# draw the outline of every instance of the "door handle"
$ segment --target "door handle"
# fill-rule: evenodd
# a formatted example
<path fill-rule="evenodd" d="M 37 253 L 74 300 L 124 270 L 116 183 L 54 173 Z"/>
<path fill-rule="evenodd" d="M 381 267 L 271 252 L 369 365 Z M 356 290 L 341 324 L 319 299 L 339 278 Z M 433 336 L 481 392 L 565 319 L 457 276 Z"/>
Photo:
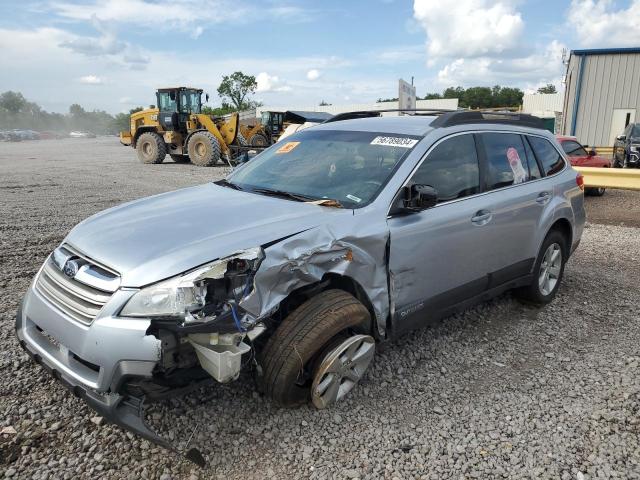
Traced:
<path fill-rule="evenodd" d="M 490 222 L 492 218 L 492 213 L 489 211 L 485 210 L 481 210 L 477 212 L 476 212 L 472 218 L 471 217 L 471 222 L 476 225 L 481 226 L 486 224 Z"/>
<path fill-rule="evenodd" d="M 547 203 L 550 199 L 551 197 L 550 192 L 545 191 L 540 193 L 536 199 L 536 202 L 543 205 Z"/>

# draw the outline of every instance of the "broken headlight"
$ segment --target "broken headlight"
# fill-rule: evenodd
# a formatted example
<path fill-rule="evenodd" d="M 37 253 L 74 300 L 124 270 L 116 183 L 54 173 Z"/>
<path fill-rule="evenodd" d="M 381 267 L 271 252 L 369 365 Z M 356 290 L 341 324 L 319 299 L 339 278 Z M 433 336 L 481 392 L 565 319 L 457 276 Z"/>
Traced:
<path fill-rule="evenodd" d="M 173 317 L 185 321 L 194 321 L 203 320 L 207 317 L 213 318 L 222 311 L 228 309 L 230 304 L 237 304 L 252 291 L 254 276 L 264 255 L 261 248 L 257 247 L 243 251 L 202 266 L 183 274 L 142 289 L 132 296 L 119 314 L 126 317 Z"/>

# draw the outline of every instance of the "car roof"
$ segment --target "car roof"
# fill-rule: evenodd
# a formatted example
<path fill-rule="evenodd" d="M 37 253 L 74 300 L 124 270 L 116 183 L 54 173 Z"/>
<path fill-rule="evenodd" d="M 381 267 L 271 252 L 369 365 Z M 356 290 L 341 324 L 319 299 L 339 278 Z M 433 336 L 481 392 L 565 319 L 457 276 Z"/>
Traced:
<path fill-rule="evenodd" d="M 570 140 L 575 141 L 579 143 L 577 140 L 577 137 L 573 136 L 560 135 L 556 135 L 557 140 L 559 141 Z"/>
<path fill-rule="evenodd" d="M 319 129 L 326 130 L 362 131 L 365 132 L 378 132 L 385 133 L 423 136 L 433 129 L 430 125 L 437 117 L 433 116 L 409 115 L 403 116 L 388 116 L 361 118 L 337 121 L 323 124 L 313 127 L 315 131 Z"/>

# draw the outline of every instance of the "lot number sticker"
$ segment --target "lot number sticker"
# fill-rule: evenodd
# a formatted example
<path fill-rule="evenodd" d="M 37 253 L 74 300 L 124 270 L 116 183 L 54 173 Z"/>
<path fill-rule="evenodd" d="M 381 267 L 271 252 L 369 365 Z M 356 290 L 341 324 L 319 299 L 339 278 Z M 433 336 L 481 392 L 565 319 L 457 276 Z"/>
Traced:
<path fill-rule="evenodd" d="M 404 137 L 398 137 L 378 136 L 369 144 L 374 145 L 388 146 L 406 148 L 411 148 L 418 143 L 418 140 Z"/>
<path fill-rule="evenodd" d="M 288 142 L 285 144 L 277 150 L 277 153 L 288 153 L 298 146 L 300 142 Z"/>

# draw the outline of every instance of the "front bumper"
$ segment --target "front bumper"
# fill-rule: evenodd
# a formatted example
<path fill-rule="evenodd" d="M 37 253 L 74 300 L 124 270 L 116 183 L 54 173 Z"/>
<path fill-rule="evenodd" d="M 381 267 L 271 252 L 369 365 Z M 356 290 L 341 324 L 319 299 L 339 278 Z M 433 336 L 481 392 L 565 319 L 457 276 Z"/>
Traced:
<path fill-rule="evenodd" d="M 75 359 L 75 354 L 63 344 L 56 344 L 38 324 L 44 323 L 50 325 L 47 321 L 36 324 L 30 316 L 44 300 L 31 288 L 16 313 L 16 335 L 21 346 L 29 356 L 75 395 L 83 400 L 95 411 L 109 422 L 113 423 L 173 452 L 180 454 L 172 444 L 155 433 L 145 423 L 143 409 L 144 397 L 134 397 L 121 394 L 115 390 L 111 392 L 102 392 L 95 390 L 102 385 L 113 383 L 119 384 L 127 377 L 149 376 L 155 362 L 144 360 L 123 360 L 108 368 L 101 368 L 98 373 Z M 205 464 L 204 458 L 197 449 L 191 449 L 184 454 L 186 458 L 201 466 Z M 50 315 L 56 317 L 57 313 L 51 311 Z M 139 351 L 138 358 L 145 355 Z M 113 375 L 103 373 L 112 371 Z"/>

